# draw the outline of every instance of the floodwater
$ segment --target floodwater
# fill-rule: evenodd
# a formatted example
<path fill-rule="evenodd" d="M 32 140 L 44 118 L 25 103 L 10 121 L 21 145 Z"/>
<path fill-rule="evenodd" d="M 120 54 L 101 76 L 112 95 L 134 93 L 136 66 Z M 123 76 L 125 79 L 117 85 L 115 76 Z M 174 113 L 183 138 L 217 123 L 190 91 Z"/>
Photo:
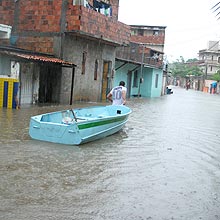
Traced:
<path fill-rule="evenodd" d="M 23 107 L 19 110 L 0 109 L 0 219 L 5 220 L 118 220 L 220 220 L 220 96 L 174 87 L 174 94 L 152 99 L 137 98 L 129 100 L 127 104 L 133 111 L 126 126 L 119 133 L 97 141 L 78 146 L 70 146 L 43 142 L 31 139 L 28 134 L 29 120 L 31 115 L 68 108 L 70 106 Z M 90 105 L 91 103 L 80 104 L 80 107 Z M 79 107 L 75 103 L 72 107 Z"/>

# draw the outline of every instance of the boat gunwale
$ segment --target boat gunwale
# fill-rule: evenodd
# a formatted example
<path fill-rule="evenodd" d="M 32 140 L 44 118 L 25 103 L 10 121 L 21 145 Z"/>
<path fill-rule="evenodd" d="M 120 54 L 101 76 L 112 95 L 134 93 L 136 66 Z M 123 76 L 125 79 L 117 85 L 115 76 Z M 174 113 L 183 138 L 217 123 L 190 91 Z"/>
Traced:
<path fill-rule="evenodd" d="M 77 122 L 73 117 L 73 121 L 69 123 L 65 123 L 61 122 L 60 123 L 56 122 L 46 121 L 40 121 L 43 115 L 47 115 L 47 114 L 37 115 L 40 116 L 41 116 L 41 117 L 35 118 L 36 116 L 32 116 L 31 119 L 41 124 L 59 125 L 64 126 L 69 126 L 73 124 L 80 125 L 82 125 L 94 123 L 98 122 L 97 123 L 105 121 L 111 121 L 115 119 L 117 119 L 119 120 L 115 120 L 117 121 L 121 121 L 121 120 L 118 119 L 124 118 L 125 118 L 131 113 L 127 113 L 123 114 L 112 116 L 94 117 L 81 117 L 76 119 L 79 119 L 83 121 L 79 121 Z M 51 113 L 47 113 L 49 114 Z"/>
<path fill-rule="evenodd" d="M 99 122 L 108 121 L 116 119 L 123 117 L 127 117 L 132 112 L 130 108 L 129 111 L 121 114 L 111 115 L 102 115 L 94 117 L 82 116 L 77 117 L 75 118 L 80 120 L 82 121 L 78 121 L 73 117 L 71 122 L 69 123 L 59 122 L 45 121 L 41 121 L 42 117 L 44 116 L 56 114 L 61 114 L 67 110 L 56 111 L 47 113 L 45 113 L 33 116 L 30 118 L 37 122 L 41 124 L 46 124 L 55 125 L 69 126 L 73 124 L 75 124 L 78 126 L 87 124 L 92 123 Z M 80 108 L 74 109 L 75 111 L 77 110 L 93 108 L 94 107 L 87 107 L 85 108 Z M 108 106 L 96 106 L 96 108 L 105 108 Z M 107 122 L 106 124 L 108 124 Z"/>

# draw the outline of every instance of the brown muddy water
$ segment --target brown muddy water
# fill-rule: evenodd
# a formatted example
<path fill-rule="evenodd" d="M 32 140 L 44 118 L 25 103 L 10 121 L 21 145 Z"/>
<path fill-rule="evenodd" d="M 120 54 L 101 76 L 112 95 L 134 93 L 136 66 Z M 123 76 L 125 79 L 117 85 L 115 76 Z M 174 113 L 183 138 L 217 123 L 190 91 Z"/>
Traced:
<path fill-rule="evenodd" d="M 127 104 L 133 111 L 126 126 L 119 133 L 97 141 L 78 146 L 70 146 L 43 142 L 31 139 L 28 134 L 30 116 L 37 114 L 69 108 L 69 106 L 23 107 L 19 110 L 0 109 L 0 219 L 5 220 L 154 220 L 213 220 L 220 219 L 220 95 L 213 95 L 191 90 L 188 91 L 174 87 L 174 94 L 152 99 L 137 98 L 129 100 Z M 95 103 L 74 104 L 72 108 L 91 105 Z"/>

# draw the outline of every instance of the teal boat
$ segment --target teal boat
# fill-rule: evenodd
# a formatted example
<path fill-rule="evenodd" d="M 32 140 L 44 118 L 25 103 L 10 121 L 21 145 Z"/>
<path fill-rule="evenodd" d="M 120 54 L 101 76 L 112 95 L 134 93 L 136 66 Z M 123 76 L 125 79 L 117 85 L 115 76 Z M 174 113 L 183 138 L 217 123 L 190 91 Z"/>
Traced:
<path fill-rule="evenodd" d="M 96 106 L 84 108 L 73 109 L 48 113 L 34 116 L 31 117 L 30 122 L 29 131 L 29 135 L 34 139 L 56 143 L 66 144 L 73 145 L 79 145 L 88 142 L 96 140 L 113 134 L 119 131 L 126 123 L 128 119 L 130 113 L 132 112 L 130 108 L 124 105 L 120 106 L 112 105 L 107 106 Z"/>

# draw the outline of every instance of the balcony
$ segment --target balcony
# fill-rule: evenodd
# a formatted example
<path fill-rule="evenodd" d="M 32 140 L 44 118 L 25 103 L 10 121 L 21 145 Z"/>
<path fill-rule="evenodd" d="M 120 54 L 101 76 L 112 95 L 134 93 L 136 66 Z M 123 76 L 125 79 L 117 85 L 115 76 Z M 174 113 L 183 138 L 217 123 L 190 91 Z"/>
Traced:
<path fill-rule="evenodd" d="M 66 25 L 66 32 L 85 37 L 93 39 L 100 40 L 108 44 L 112 44 L 117 46 L 119 45 L 128 44 L 131 36 L 130 31 L 130 26 L 122 23 L 113 18 L 100 13 L 94 10 L 87 8 L 82 5 L 70 5 L 66 17 L 67 22 Z"/>
<path fill-rule="evenodd" d="M 116 58 L 120 60 L 126 60 L 130 62 L 141 63 L 142 63 L 145 65 L 154 66 L 152 67 L 162 68 L 163 66 L 163 53 L 152 49 L 151 48 L 147 48 L 144 44 L 140 44 L 134 43 L 133 42 L 128 45 L 130 46 L 122 46 L 116 49 Z"/>

